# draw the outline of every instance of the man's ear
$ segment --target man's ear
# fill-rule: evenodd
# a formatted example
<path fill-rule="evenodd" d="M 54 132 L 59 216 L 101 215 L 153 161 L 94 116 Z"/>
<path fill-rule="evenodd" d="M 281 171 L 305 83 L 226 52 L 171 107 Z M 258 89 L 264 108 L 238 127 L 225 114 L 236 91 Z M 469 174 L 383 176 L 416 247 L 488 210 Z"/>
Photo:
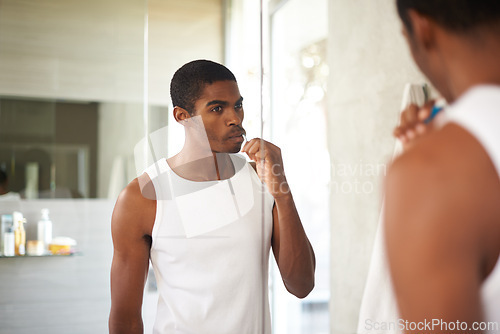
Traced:
<path fill-rule="evenodd" d="M 189 113 L 189 112 L 182 108 L 177 106 L 175 106 L 173 110 L 173 115 L 176 121 L 181 124 L 188 120 L 191 116 Z"/>
<path fill-rule="evenodd" d="M 411 28 L 411 32 L 407 32 L 408 36 L 416 46 L 422 48 L 426 50 L 433 48 L 435 46 L 436 34 L 436 30 L 438 27 L 435 21 L 424 15 L 412 9 L 411 8 L 408 12 Z"/>

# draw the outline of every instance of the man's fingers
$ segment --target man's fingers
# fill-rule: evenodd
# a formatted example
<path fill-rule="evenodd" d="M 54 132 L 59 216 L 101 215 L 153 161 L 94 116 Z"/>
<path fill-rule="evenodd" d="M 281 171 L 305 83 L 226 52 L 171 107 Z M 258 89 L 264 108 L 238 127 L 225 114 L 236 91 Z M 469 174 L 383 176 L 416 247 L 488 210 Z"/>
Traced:
<path fill-rule="evenodd" d="M 420 121 L 424 121 L 429 117 L 431 113 L 431 109 L 423 108 L 425 109 L 421 109 L 418 113 L 418 120 Z"/>
<path fill-rule="evenodd" d="M 431 114 L 432 107 L 428 107 L 426 106 L 419 110 L 418 115 L 418 120 L 421 122 L 425 121 Z"/>
<path fill-rule="evenodd" d="M 254 155 L 255 159 L 257 160 L 261 160 L 265 159 L 265 153 L 267 152 L 260 150 L 258 150 Z"/>
<path fill-rule="evenodd" d="M 257 140 L 257 139 L 254 138 L 249 141 L 248 140 L 244 146 L 243 145 L 242 152 L 250 153 L 249 152 L 249 151 L 253 146 Z"/>
<path fill-rule="evenodd" d="M 255 137 L 254 139 L 248 140 L 245 144 L 242 149 L 242 152 L 247 152 L 250 147 L 254 144 L 257 139 Z"/>
<path fill-rule="evenodd" d="M 265 142 L 259 139 L 256 139 L 251 141 L 249 146 L 247 148 L 246 146 L 245 152 L 249 153 L 254 154 L 260 151 L 264 151 L 264 153 L 266 149 L 264 145 L 262 144 Z"/>
<path fill-rule="evenodd" d="M 420 121 L 424 121 L 431 115 L 433 106 L 435 105 L 435 100 L 431 100 L 427 102 L 426 102 L 422 108 L 418 111 L 418 120 Z"/>
<path fill-rule="evenodd" d="M 399 139 L 404 136 L 408 136 L 407 132 L 412 130 L 419 121 L 418 117 L 419 107 L 414 104 L 410 104 L 406 109 L 401 112 L 400 119 L 400 123 L 398 127 L 396 127 L 393 133 L 394 136 Z"/>
<path fill-rule="evenodd" d="M 428 128 L 429 127 L 421 123 L 420 123 L 416 125 L 415 130 L 418 135 L 423 135 L 427 130 Z"/>
<path fill-rule="evenodd" d="M 393 132 L 393 136 L 398 139 L 400 139 L 406 135 L 407 128 L 405 127 L 399 126 L 395 128 Z"/>
<path fill-rule="evenodd" d="M 260 144 L 258 140 L 254 141 L 253 141 L 249 147 L 247 148 L 246 152 L 253 155 L 260 150 Z"/>
<path fill-rule="evenodd" d="M 418 121 L 418 119 L 417 114 L 419 109 L 417 105 L 413 104 L 411 104 L 402 112 L 401 117 L 401 126 L 407 126 L 414 123 Z"/>
<path fill-rule="evenodd" d="M 244 152 L 248 155 L 250 159 L 256 161 L 256 162 L 263 161 L 267 152 L 266 147 L 262 144 L 264 144 L 264 141 L 260 139 L 256 138 L 255 138 L 245 144 L 244 148 L 241 150 Z"/>
<path fill-rule="evenodd" d="M 423 123 L 431 114 L 433 105 L 436 102 L 432 100 L 427 102 L 423 107 L 419 107 L 414 104 L 409 105 L 401 114 L 399 127 L 398 125 L 393 132 L 393 135 L 397 138 L 404 144 L 406 144 L 412 141 L 416 138 L 426 133 L 432 125 L 427 125 Z"/>

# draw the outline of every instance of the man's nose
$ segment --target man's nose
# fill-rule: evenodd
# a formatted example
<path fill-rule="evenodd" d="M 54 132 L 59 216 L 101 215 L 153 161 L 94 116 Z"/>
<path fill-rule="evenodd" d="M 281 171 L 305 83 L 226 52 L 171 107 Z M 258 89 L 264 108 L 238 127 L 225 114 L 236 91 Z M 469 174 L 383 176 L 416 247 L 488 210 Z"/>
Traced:
<path fill-rule="evenodd" d="M 229 111 L 227 120 L 227 124 L 228 126 L 235 125 L 240 125 L 242 122 L 243 115 L 239 113 L 235 110 L 231 110 L 233 111 Z"/>

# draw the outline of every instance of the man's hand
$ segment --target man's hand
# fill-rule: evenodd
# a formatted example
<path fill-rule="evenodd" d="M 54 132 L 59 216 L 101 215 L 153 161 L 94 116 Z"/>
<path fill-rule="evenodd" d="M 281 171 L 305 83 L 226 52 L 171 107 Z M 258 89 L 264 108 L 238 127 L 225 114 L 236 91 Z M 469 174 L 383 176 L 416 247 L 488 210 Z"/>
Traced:
<path fill-rule="evenodd" d="M 394 136 L 400 140 L 405 150 L 414 144 L 418 138 L 436 129 L 436 126 L 434 121 L 427 123 L 424 122 L 431 114 L 432 108 L 435 102 L 436 101 L 430 101 L 421 108 L 414 104 L 409 105 L 406 109 L 401 112 L 400 124 L 393 132 Z"/>
<path fill-rule="evenodd" d="M 266 184 L 269 191 L 274 198 L 273 219 L 272 249 L 285 286 L 288 291 L 299 298 L 304 298 L 311 292 L 314 286 L 315 256 L 311 245 L 306 235 L 299 216 L 287 181 L 284 172 L 282 157 L 280 148 L 262 139 L 254 138 L 245 144 L 242 150 L 256 163 L 256 169 L 260 180 Z"/>
<path fill-rule="evenodd" d="M 271 195 L 276 199 L 288 195 L 290 190 L 285 176 L 280 148 L 260 138 L 254 138 L 246 143 L 242 149 L 250 158 L 256 162 L 257 173 L 262 182 L 266 184 Z"/>

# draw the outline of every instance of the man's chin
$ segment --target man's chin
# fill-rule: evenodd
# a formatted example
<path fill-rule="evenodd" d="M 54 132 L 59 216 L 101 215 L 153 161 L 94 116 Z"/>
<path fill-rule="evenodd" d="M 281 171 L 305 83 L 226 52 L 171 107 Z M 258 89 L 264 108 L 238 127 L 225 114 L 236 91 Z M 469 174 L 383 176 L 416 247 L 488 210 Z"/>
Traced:
<path fill-rule="evenodd" d="M 219 153 L 239 153 L 241 150 L 242 145 L 241 144 L 236 146 L 230 147 L 222 148 L 219 150 L 214 152 Z"/>
<path fill-rule="evenodd" d="M 230 150 L 229 149 L 227 153 L 239 153 L 241 149 L 241 146 L 239 146 L 234 148 Z"/>

